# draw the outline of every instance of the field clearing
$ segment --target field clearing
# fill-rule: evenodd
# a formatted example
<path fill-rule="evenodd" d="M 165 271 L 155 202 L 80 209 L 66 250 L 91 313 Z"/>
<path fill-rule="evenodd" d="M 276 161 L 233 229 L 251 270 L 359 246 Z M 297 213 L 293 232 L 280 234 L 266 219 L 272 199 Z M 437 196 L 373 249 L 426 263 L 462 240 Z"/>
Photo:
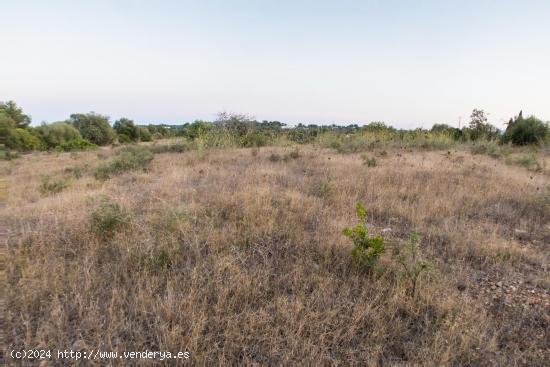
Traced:
<path fill-rule="evenodd" d="M 343 154 L 313 146 L 210 150 L 155 154 L 148 170 L 123 173 L 103 182 L 93 177 L 95 167 L 115 154 L 115 147 L 77 153 L 34 153 L 0 165 L 8 189 L 0 215 L 7 225 L 5 341 L 9 347 L 189 351 L 195 365 L 391 365 L 518 365 L 543 366 L 550 358 L 550 182 L 547 167 L 536 172 L 484 155 L 458 149 L 439 151 L 380 149 L 354 154 Z M 360 202 L 366 206 L 370 233 L 382 233 L 390 245 L 406 241 L 414 230 L 420 235 L 422 255 L 433 264 L 433 269 L 421 279 L 416 297 L 407 296 L 405 284 L 395 276 L 399 269 L 388 250 L 381 260 L 381 268 L 369 275 L 352 264 L 350 241 L 341 233 L 344 227 L 355 225 L 355 205 Z M 66 183 L 58 192 L 40 191 L 44 174 Z M 377 162 L 369 167 L 364 155 Z M 116 226 L 109 221 L 113 213 Z"/>

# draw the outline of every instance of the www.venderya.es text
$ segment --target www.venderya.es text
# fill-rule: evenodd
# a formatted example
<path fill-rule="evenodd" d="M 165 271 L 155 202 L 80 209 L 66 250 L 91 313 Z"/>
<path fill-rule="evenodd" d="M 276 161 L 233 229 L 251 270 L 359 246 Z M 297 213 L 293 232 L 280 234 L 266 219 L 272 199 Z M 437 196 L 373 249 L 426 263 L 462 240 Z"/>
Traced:
<path fill-rule="evenodd" d="M 107 351 L 98 349 L 82 350 L 77 351 L 69 349 L 60 350 L 46 349 L 23 349 L 19 350 L 10 350 L 10 358 L 18 360 L 24 359 L 31 360 L 49 360 L 54 359 L 79 360 L 85 359 L 89 360 L 112 359 L 149 359 L 154 360 L 185 359 L 189 359 L 191 355 L 187 352 L 151 351 L 147 350 L 141 351 Z"/>

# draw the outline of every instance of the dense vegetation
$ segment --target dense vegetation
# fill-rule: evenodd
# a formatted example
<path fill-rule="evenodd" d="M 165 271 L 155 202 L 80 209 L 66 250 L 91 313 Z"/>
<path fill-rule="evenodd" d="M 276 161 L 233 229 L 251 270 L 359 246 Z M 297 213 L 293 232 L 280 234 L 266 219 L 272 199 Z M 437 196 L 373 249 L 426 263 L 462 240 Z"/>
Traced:
<path fill-rule="evenodd" d="M 220 113 L 214 122 L 200 121 L 178 125 L 157 125 L 139 126 L 132 119 L 122 118 L 111 124 L 108 116 L 94 113 L 72 114 L 68 120 L 46 124 L 36 127 L 30 126 L 31 120 L 14 101 L 0 103 L 0 143 L 4 150 L 22 152 L 36 150 L 47 150 L 54 149 L 63 151 L 87 149 L 96 146 L 145 142 L 168 137 L 181 137 L 201 148 L 246 147 L 257 147 L 269 145 L 301 144 L 314 143 L 346 153 L 359 152 L 383 144 L 389 144 L 397 146 L 445 149 L 456 143 L 469 143 L 480 145 L 487 143 L 506 145 L 548 144 L 550 140 L 550 125 L 532 116 L 524 118 L 521 112 L 509 122 L 504 133 L 489 123 L 483 110 L 474 109 L 471 115 L 469 124 L 461 129 L 444 124 L 436 124 L 429 130 L 420 128 L 411 130 L 397 129 L 380 122 L 373 122 L 364 126 L 354 125 L 341 126 L 337 125 L 324 126 L 299 124 L 294 127 L 286 127 L 283 123 L 276 121 L 257 121 L 247 115 Z"/>

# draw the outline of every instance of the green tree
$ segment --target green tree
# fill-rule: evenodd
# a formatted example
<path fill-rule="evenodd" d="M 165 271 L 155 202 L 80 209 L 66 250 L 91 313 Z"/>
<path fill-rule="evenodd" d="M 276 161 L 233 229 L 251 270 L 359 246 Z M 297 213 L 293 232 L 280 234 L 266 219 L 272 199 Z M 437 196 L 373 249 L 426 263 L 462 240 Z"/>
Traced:
<path fill-rule="evenodd" d="M 134 121 L 127 118 L 121 118 L 114 123 L 113 127 L 116 132 L 120 135 L 122 134 L 128 137 L 131 141 L 135 141 L 139 140 L 139 131 L 138 127 L 134 123 Z"/>
<path fill-rule="evenodd" d="M 23 113 L 22 109 L 13 101 L 8 101 L 6 102 L 0 102 L 0 112 L 8 116 L 15 123 L 15 127 L 20 128 L 25 128 L 29 126 L 31 122 L 31 117 Z"/>
<path fill-rule="evenodd" d="M 507 143 L 510 142 L 515 145 L 535 144 L 550 139 L 550 128 L 548 123 L 545 123 L 533 116 L 524 119 L 521 111 L 517 118 L 511 119 L 503 136 L 503 142 Z"/>
<path fill-rule="evenodd" d="M 91 112 L 86 114 L 72 114 L 70 117 L 70 121 L 79 131 L 82 137 L 97 145 L 105 145 L 113 142 L 116 138 L 116 134 L 109 122 L 109 117 Z"/>
<path fill-rule="evenodd" d="M 484 110 L 474 109 L 470 117 L 469 130 L 471 140 L 486 139 L 495 139 L 499 134 L 498 129 L 492 125 L 487 122 L 488 120 L 486 114 Z"/>

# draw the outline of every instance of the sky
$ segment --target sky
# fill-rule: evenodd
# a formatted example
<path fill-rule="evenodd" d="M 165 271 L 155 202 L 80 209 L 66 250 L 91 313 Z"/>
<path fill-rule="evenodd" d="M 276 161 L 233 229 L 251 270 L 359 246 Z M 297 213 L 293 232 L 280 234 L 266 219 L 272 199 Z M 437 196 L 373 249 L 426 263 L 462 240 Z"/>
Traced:
<path fill-rule="evenodd" d="M 550 0 L 411 0 L 267 1 L 71 0 L 0 0 L 0 100 L 15 100 L 33 119 L 33 124 L 67 119 L 71 113 L 93 111 L 110 116 L 112 120 L 125 116 L 141 123 L 183 123 L 197 119 L 212 120 L 219 111 L 247 113 L 259 120 L 278 120 L 291 125 L 299 123 L 341 124 L 383 121 L 398 128 L 429 127 L 436 123 L 466 124 L 473 108 L 483 109 L 488 113 L 489 121 L 499 127 L 520 111 L 550 121 Z"/>

